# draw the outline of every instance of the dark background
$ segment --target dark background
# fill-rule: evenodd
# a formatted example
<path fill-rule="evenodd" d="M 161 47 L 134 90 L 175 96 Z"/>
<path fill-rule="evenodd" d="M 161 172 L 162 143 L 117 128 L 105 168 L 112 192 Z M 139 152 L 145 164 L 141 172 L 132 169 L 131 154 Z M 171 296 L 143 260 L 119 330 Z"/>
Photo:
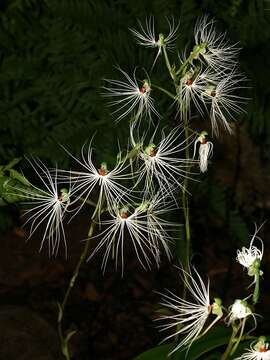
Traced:
<path fill-rule="evenodd" d="M 207 12 L 218 21 L 216 27 L 225 32 L 232 42 L 239 42 L 242 49 L 240 55 L 241 70 L 250 79 L 244 95 L 249 97 L 245 113 L 237 119 L 234 135 L 224 134 L 214 140 L 214 155 L 209 172 L 201 177 L 201 182 L 192 185 L 191 220 L 194 260 L 201 273 L 210 275 L 213 296 L 220 295 L 229 305 L 234 298 L 244 297 L 241 287 L 248 284 L 241 267 L 235 263 L 236 249 L 249 243 L 255 221 L 259 225 L 268 219 L 260 233 L 265 243 L 264 270 L 264 282 L 261 301 L 255 312 L 264 313 L 264 320 L 259 320 L 259 331 L 270 334 L 269 309 L 270 300 L 268 274 L 270 267 L 269 233 L 270 195 L 270 124 L 269 87 L 270 71 L 270 2 L 250 0 L 206 1 L 182 0 L 131 1 L 51 0 L 0 1 L 0 164 L 6 164 L 15 157 L 30 155 L 38 156 L 49 166 L 70 167 L 70 160 L 58 144 L 63 145 L 76 155 L 80 152 L 82 144 L 96 133 L 95 140 L 96 155 L 99 160 L 113 161 L 118 147 L 116 137 L 124 147 L 128 133 L 128 123 L 123 121 L 116 126 L 101 92 L 104 78 L 115 78 L 119 76 L 113 65 L 118 65 L 130 74 L 137 65 L 150 69 L 155 53 L 136 45 L 128 28 L 137 26 L 137 18 L 143 22 L 150 14 L 154 15 L 157 29 L 166 32 L 166 16 L 172 16 L 181 23 L 177 46 L 180 51 L 188 44 L 192 44 L 193 27 L 198 17 Z M 27 229 L 21 230 L 20 209 L 14 206 L 0 208 L 1 249 L 0 254 L 0 337 L 5 345 L 0 350 L 0 359 L 60 359 L 55 329 L 57 312 L 56 301 L 61 300 L 66 285 L 80 253 L 88 226 L 89 214 L 85 211 L 68 226 L 69 256 L 67 262 L 61 255 L 56 259 L 48 259 L 46 249 L 39 253 L 40 233 L 26 243 Z M 104 276 L 100 270 L 100 256 L 84 266 L 67 308 L 65 328 L 79 330 L 70 343 L 75 359 L 130 359 L 144 350 L 156 345 L 162 338 L 152 321 L 160 298 L 153 290 L 174 289 L 178 280 L 177 270 L 164 259 L 161 269 L 143 273 L 131 252 L 123 280 L 111 262 Z M 173 126 L 174 120 L 168 101 L 160 97 L 159 110 L 163 115 L 163 125 Z M 167 77 L 165 66 L 159 58 L 154 77 L 155 82 L 165 84 Z M 192 127 L 208 128 L 207 121 L 196 119 Z M 23 160 L 19 166 L 30 179 L 31 170 Z"/>

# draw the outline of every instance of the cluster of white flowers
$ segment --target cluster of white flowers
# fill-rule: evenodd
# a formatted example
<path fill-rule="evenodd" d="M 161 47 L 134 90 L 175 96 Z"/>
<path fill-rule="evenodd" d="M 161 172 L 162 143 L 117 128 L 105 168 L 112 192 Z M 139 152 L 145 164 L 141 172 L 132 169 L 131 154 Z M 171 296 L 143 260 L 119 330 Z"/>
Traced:
<path fill-rule="evenodd" d="M 178 64 L 171 65 L 167 52 L 174 49 L 179 25 L 173 19 L 167 19 L 169 27 L 168 34 L 156 33 L 153 17 L 149 17 L 144 23 L 138 22 L 139 29 L 129 29 L 140 46 L 157 49 L 151 72 L 162 54 L 175 89 L 175 94 L 151 82 L 150 75 L 143 69 L 143 77 L 138 76 L 138 67 L 130 75 L 118 66 L 122 80 L 104 79 L 103 95 L 110 99 L 108 105 L 113 108 L 112 113 L 118 121 L 128 118 L 130 125 L 129 147 L 126 152 L 118 155 L 114 166 L 110 166 L 105 162 L 95 165 L 92 142 L 82 146 L 80 159 L 65 149 L 81 170 L 48 170 L 40 160 L 29 160 L 43 188 L 32 185 L 16 190 L 30 209 L 26 211 L 27 223 L 31 223 L 29 237 L 43 226 L 44 230 L 40 250 L 47 241 L 50 255 L 56 256 L 62 239 L 67 255 L 67 247 L 63 221 L 68 212 L 74 218 L 85 204 L 94 204 L 95 209 L 92 215 L 93 223 L 98 224 L 98 232 L 90 235 L 96 245 L 87 260 L 104 248 L 102 266 L 104 271 L 110 257 L 114 258 L 116 267 L 120 264 L 123 275 L 126 242 L 129 242 L 143 268 L 151 268 L 152 261 L 159 267 L 162 251 L 171 260 L 171 245 L 176 224 L 166 219 L 166 214 L 179 208 L 179 190 L 186 194 L 188 181 L 198 175 L 194 168 L 199 166 L 201 172 L 205 173 L 213 153 L 213 143 L 207 139 L 207 131 L 198 132 L 188 127 L 193 104 L 201 116 L 209 117 L 213 134 L 218 135 L 220 126 L 232 134 L 231 120 L 242 111 L 245 98 L 235 93 L 243 88 L 244 77 L 239 71 L 237 60 L 239 50 L 238 46 L 227 41 L 225 35 L 216 31 L 214 21 L 203 15 L 195 25 L 193 49 L 188 53 L 183 53 L 178 59 Z M 158 320 L 166 321 L 161 330 L 176 328 L 164 341 L 174 337 L 183 336 L 171 354 L 181 348 L 189 349 L 193 342 L 204 335 L 222 318 L 225 310 L 220 299 L 216 298 L 211 302 L 209 291 L 210 281 L 205 284 L 195 268 L 180 269 L 181 277 L 189 298 L 182 298 L 169 291 L 163 295 L 162 304 L 173 314 L 161 316 Z M 257 302 L 259 294 L 259 283 L 262 272 L 260 268 L 264 250 L 263 243 L 257 234 L 260 229 L 256 229 L 249 246 L 237 251 L 236 259 L 254 279 L 253 306 Z M 256 328 L 256 315 L 246 299 L 236 299 L 226 312 L 225 323 L 237 329 L 234 340 L 237 346 L 241 339 L 248 318 L 253 318 Z M 159 131 L 160 116 L 152 93 L 155 88 L 168 95 L 177 106 L 176 113 L 180 115 L 179 125 L 172 129 Z M 262 336 L 238 360 L 270 360 L 268 344 Z M 144 119 L 147 124 L 147 130 L 140 134 Z M 255 239 L 260 243 L 260 249 L 254 245 Z M 188 156 L 193 145 L 193 157 Z M 67 183 L 68 189 L 62 187 Z"/>
<path fill-rule="evenodd" d="M 225 34 L 218 34 L 215 29 L 214 25 L 214 21 L 205 16 L 197 21 L 195 28 L 195 45 L 188 57 L 184 55 L 181 58 L 182 65 L 180 68 L 184 75 L 180 80 L 178 91 L 181 115 L 186 117 L 190 110 L 192 102 L 203 116 L 205 109 L 211 119 L 212 131 L 216 136 L 219 132 L 219 124 L 223 126 L 230 134 L 232 130 L 229 120 L 234 119 L 234 115 L 243 112 L 242 105 L 245 101 L 244 97 L 236 96 L 236 92 L 244 86 L 242 84 L 245 78 L 238 70 L 237 57 L 239 49 L 236 44 L 230 44 L 225 38 Z"/>
<path fill-rule="evenodd" d="M 160 304 L 172 311 L 173 315 L 163 315 L 157 319 L 167 322 L 161 326 L 162 330 L 167 330 L 173 328 L 177 330 L 165 338 L 164 341 L 178 335 L 185 335 L 179 343 L 174 349 L 172 353 L 181 348 L 185 348 L 189 349 L 193 342 L 208 332 L 211 327 L 219 320 L 223 317 L 223 310 L 225 310 L 220 299 L 215 298 L 211 304 L 209 292 L 210 282 L 205 285 L 195 268 L 190 269 L 189 272 L 180 267 L 181 276 L 183 282 L 191 297 L 192 301 L 179 297 L 169 291 L 168 294 L 163 294 L 163 302 Z M 251 317 L 255 323 L 254 330 L 257 324 L 256 315 L 253 311 L 251 305 L 248 304 L 247 299 L 236 299 L 232 305 L 228 307 L 227 315 L 224 319 L 225 323 L 229 326 L 231 325 L 235 327 L 238 322 L 239 324 L 240 339 L 243 334 L 247 319 Z M 259 238 L 263 248 L 262 240 L 256 235 L 260 229 L 256 227 L 255 232 L 250 243 L 249 250 L 242 248 L 242 251 L 237 250 L 237 260 L 245 267 L 250 268 L 258 258 L 261 262 L 263 252 L 253 245 L 254 238 Z M 264 343 L 252 348 L 246 354 L 236 359 L 253 359 L 255 360 L 260 359 L 264 360 L 269 358 L 268 344 Z M 216 315 L 216 319 L 206 327 L 207 320 L 211 314 Z"/>

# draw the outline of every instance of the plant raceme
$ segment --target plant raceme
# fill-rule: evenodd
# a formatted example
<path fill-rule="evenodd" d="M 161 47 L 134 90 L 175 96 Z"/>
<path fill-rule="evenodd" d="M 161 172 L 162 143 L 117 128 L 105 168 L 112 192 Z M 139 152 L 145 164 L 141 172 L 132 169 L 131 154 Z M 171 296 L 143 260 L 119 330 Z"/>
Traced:
<path fill-rule="evenodd" d="M 63 356 L 70 360 L 68 342 L 73 333 L 63 334 L 62 321 L 66 304 L 83 262 L 90 261 L 96 253 L 103 251 L 102 268 L 104 272 L 111 258 L 124 274 L 126 248 L 128 243 L 144 269 L 150 269 L 153 263 L 159 267 L 163 253 L 170 259 L 174 259 L 174 249 L 178 225 L 171 220 L 170 214 L 183 212 L 183 235 L 186 251 L 185 264 L 179 269 L 187 297 L 180 297 L 169 291 L 163 295 L 162 305 L 172 314 L 161 316 L 162 330 L 173 330 L 165 339 L 180 338 L 171 354 L 183 348 L 189 350 L 193 343 L 205 335 L 219 320 L 225 320 L 226 325 L 232 327 L 232 336 L 221 359 L 224 360 L 233 355 L 240 341 L 244 338 L 247 319 L 257 321 L 248 297 L 242 300 L 238 299 L 226 310 L 218 298 L 211 300 L 209 279 L 205 284 L 195 267 L 190 266 L 191 240 L 189 218 L 189 181 L 198 180 L 199 174 L 207 172 L 213 153 L 213 141 L 208 140 L 208 132 L 195 129 L 191 120 L 195 109 L 200 117 L 209 120 L 206 124 L 213 136 L 218 136 L 221 128 L 231 135 L 233 131 L 233 120 L 241 113 L 246 99 L 241 94 L 246 78 L 240 73 L 237 58 L 240 49 L 237 44 L 231 44 L 224 34 L 216 32 L 215 21 L 206 16 L 200 17 L 195 26 L 193 44 L 190 49 L 181 52 L 175 44 L 181 24 L 168 17 L 168 34 L 157 33 L 154 19 L 151 15 L 145 22 L 138 21 L 138 28 L 129 29 L 138 44 L 155 53 L 152 68 L 147 71 L 138 67 L 130 74 L 118 66 L 120 79 L 104 79 L 103 94 L 116 121 L 128 121 L 130 128 L 130 140 L 115 158 L 114 164 L 105 160 L 98 164 L 95 159 L 94 139 L 82 146 L 81 154 L 77 158 L 70 150 L 64 149 L 76 165 L 76 169 L 64 170 L 58 168 L 50 170 L 38 159 L 29 159 L 40 185 L 34 185 L 22 175 L 11 169 L 13 164 L 0 168 L 1 181 L 0 185 L 1 201 L 8 203 L 19 202 L 28 207 L 26 224 L 30 224 L 30 237 L 38 230 L 43 229 L 40 249 L 48 245 L 49 255 L 56 256 L 62 243 L 67 257 L 67 243 L 64 227 L 65 220 L 78 215 L 83 207 L 92 207 L 90 224 L 83 251 L 72 276 L 63 301 L 59 306 L 58 327 Z M 254 277 L 254 289 L 252 297 L 254 307 L 259 296 L 259 283 L 262 272 L 260 268 L 263 254 L 263 242 L 257 235 L 257 227 L 249 247 L 237 251 L 237 261 L 248 270 L 248 275 Z M 177 125 L 160 128 L 160 122 L 163 116 L 157 110 L 157 91 L 168 98 L 175 109 L 175 118 L 179 119 Z M 268 343 L 260 338 L 240 359 L 269 359 Z M 171 84 L 166 88 L 154 83 L 150 77 L 161 58 L 165 64 Z M 168 53 L 175 49 L 179 55 L 173 63 Z M 261 248 L 254 245 L 256 239 Z M 138 75 L 139 71 L 143 73 L 142 77 Z"/>

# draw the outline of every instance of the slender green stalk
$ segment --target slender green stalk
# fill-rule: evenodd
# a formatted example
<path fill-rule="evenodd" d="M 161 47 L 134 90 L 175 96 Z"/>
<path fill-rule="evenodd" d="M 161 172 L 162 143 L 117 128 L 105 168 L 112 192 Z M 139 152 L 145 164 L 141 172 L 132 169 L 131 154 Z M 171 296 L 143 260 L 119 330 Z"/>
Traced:
<path fill-rule="evenodd" d="M 68 348 L 68 341 L 74 332 L 68 334 L 66 338 L 63 333 L 62 323 L 67 302 L 69 298 L 71 292 L 74 286 L 80 271 L 81 266 L 85 260 L 87 256 L 89 249 L 91 240 L 96 224 L 97 217 L 101 214 L 98 209 L 102 204 L 102 200 L 99 200 L 93 215 L 91 219 L 91 224 L 88 232 L 88 236 L 85 245 L 81 254 L 69 283 L 68 287 L 65 293 L 64 298 L 61 304 L 59 304 L 58 323 L 58 332 L 61 344 L 62 352 L 66 359 L 66 360 L 70 360 L 70 356 Z"/>
<path fill-rule="evenodd" d="M 173 69 L 170 63 L 166 49 L 166 47 L 164 46 L 162 46 L 162 50 L 164 55 L 165 61 L 167 68 L 169 71 L 169 73 L 171 77 L 175 84 L 175 74 Z"/>
<path fill-rule="evenodd" d="M 172 93 L 165 89 L 157 85 L 153 84 L 151 84 L 152 87 L 157 89 L 161 91 L 171 98 L 175 101 L 176 97 L 176 96 L 172 94 Z"/>
<path fill-rule="evenodd" d="M 186 176 L 184 182 L 182 192 L 182 201 L 184 212 L 185 227 L 186 243 L 186 250 L 185 267 L 187 270 L 188 266 L 190 257 L 191 249 L 191 236 L 190 231 L 189 210 L 189 201 L 187 192 L 188 188 L 188 177 Z M 188 128 L 187 119 L 186 117 L 184 118 L 185 136 L 186 144 L 185 149 L 185 153 L 186 159 L 190 158 L 189 148 L 189 144 L 188 139 L 189 139 Z M 187 174 L 189 170 L 188 166 L 186 173 L 187 176 Z"/>
<path fill-rule="evenodd" d="M 182 202 L 184 213 L 185 235 L 186 244 L 185 265 L 184 265 L 187 270 L 189 262 L 191 250 L 191 236 L 190 232 L 189 209 L 189 204 L 187 191 L 188 189 L 188 177 L 187 175 L 189 171 L 189 166 L 186 171 L 185 176 L 184 182 L 182 190 Z M 166 65 L 174 84 L 176 91 L 176 95 L 174 96 L 170 93 L 166 95 L 175 98 L 177 97 L 177 81 L 175 72 L 171 65 L 165 46 L 162 47 Z M 183 119 L 185 139 L 186 144 L 185 145 L 185 153 L 186 159 L 190 159 L 189 146 L 189 133 L 188 121 L 186 111 Z M 195 54 L 190 54 L 189 58 L 186 61 L 181 67 L 177 74 L 184 76 L 185 68 L 189 61 L 191 61 Z M 165 93 L 167 93 L 167 89 L 165 92 L 163 88 L 158 88 Z M 184 290 L 184 296 L 185 294 L 185 288 Z"/>
<path fill-rule="evenodd" d="M 238 326 L 233 326 L 233 331 L 226 349 L 222 356 L 220 360 L 225 360 L 230 356 L 235 340 L 235 338 L 239 330 L 240 326 L 240 325 Z"/>
<path fill-rule="evenodd" d="M 254 305 L 258 302 L 260 291 L 260 269 L 258 268 L 255 274 L 255 286 L 252 299 L 253 299 L 253 303 Z"/>
<path fill-rule="evenodd" d="M 237 340 L 232 349 L 230 353 L 230 355 L 234 355 L 233 354 L 236 350 L 239 344 L 242 339 L 245 326 L 246 320 L 246 318 L 244 318 L 242 322 L 241 330 Z"/>

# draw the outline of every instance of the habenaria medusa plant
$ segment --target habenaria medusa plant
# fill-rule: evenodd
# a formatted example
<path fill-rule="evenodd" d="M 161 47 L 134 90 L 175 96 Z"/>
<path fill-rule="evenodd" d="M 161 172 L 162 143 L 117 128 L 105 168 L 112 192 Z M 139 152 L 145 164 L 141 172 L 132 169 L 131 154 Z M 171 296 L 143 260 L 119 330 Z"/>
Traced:
<path fill-rule="evenodd" d="M 17 160 L 1 168 L 1 200 L 5 203 L 20 202 L 25 208 L 26 224 L 30 224 L 30 237 L 37 231 L 43 231 L 40 248 L 47 247 L 50 256 L 55 256 L 63 249 L 68 257 L 68 244 L 65 232 L 65 222 L 79 215 L 83 207 L 90 207 L 91 220 L 84 244 L 83 250 L 62 302 L 59 306 L 58 327 L 63 356 L 70 360 L 68 341 L 74 332 L 63 332 L 62 323 L 66 304 L 83 262 L 92 260 L 97 252 L 104 254 L 101 266 L 104 273 L 108 262 L 113 261 L 124 277 L 126 249 L 132 250 L 143 268 L 148 269 L 160 265 L 163 253 L 171 260 L 175 259 L 174 248 L 177 241 L 185 241 L 186 252 L 183 256 L 183 264 L 179 269 L 184 290 L 184 296 L 177 295 L 170 291 L 163 294 L 161 304 L 167 312 L 158 319 L 158 327 L 167 334 L 165 340 L 174 340 L 174 346 L 167 351 L 169 356 L 183 355 L 188 359 L 190 350 L 209 335 L 218 322 L 233 330 L 221 359 L 226 360 L 236 354 L 239 343 L 248 338 L 247 325 L 253 322 L 253 329 L 258 321 L 253 309 L 259 298 L 259 288 L 262 272 L 260 268 L 264 249 L 257 228 L 248 247 L 237 251 L 237 260 L 253 279 L 250 287 L 252 294 L 237 300 L 226 309 L 219 298 L 213 298 L 210 292 L 210 281 L 203 279 L 195 268 L 190 265 L 191 249 L 189 214 L 190 181 L 200 181 L 200 173 L 206 173 L 213 155 L 214 141 L 209 140 L 208 131 L 195 129 L 191 121 L 194 110 L 202 118 L 213 137 L 224 131 L 231 137 L 233 130 L 233 120 L 244 111 L 245 98 L 241 94 L 246 78 L 240 72 L 237 58 L 240 49 L 237 44 L 231 44 L 224 34 L 217 32 L 214 21 L 207 16 L 200 17 L 195 26 L 193 45 L 184 51 L 177 49 L 176 38 L 182 27 L 172 18 L 167 18 L 168 30 L 166 34 L 156 32 L 155 19 L 151 16 L 144 22 L 139 21 L 137 27 L 129 29 L 136 42 L 154 54 L 151 69 L 143 69 L 143 77 L 138 76 L 139 66 L 130 74 L 118 66 L 120 79 L 105 79 L 102 92 L 116 122 L 123 121 L 129 124 L 130 139 L 124 149 L 116 155 L 114 165 L 105 161 L 97 164 L 93 155 L 95 138 L 83 145 L 80 156 L 76 158 L 69 149 L 64 149 L 77 165 L 77 170 L 49 169 L 38 159 L 29 159 L 39 184 L 34 185 L 13 168 Z M 165 116 L 157 110 L 157 91 L 170 100 L 178 122 L 174 128 L 160 126 L 160 120 Z M 252 342 L 246 352 L 236 359 L 269 359 L 268 343 L 264 337 Z M 155 71 L 155 66 L 164 59 L 171 87 L 165 88 L 153 82 L 150 75 Z M 170 214 L 176 211 L 182 214 L 184 239 L 178 239 L 178 224 L 171 220 Z M 169 52 L 177 52 L 176 60 L 172 62 Z"/>

